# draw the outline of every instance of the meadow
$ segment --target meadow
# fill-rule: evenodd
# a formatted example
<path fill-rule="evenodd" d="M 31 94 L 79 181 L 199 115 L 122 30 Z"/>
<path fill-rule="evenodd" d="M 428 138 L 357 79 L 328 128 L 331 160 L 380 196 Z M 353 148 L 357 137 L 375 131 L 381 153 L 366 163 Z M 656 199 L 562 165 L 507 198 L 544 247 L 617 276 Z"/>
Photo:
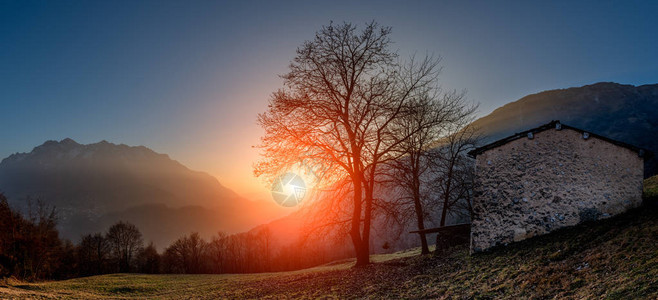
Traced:
<path fill-rule="evenodd" d="M 644 206 L 615 217 L 595 222 L 590 222 L 472 256 L 465 245 L 453 248 L 443 253 L 421 256 L 418 248 L 391 254 L 372 255 L 373 263 L 365 267 L 353 268 L 354 260 L 348 259 L 298 271 L 254 274 L 180 275 L 112 274 L 59 281 L 29 283 L 8 279 L 0 283 L 0 299 L 17 299 L 22 298 L 45 299 L 145 299 L 292 298 L 470 298 L 479 299 L 502 298 L 556 298 L 657 299 L 658 295 L 658 205 L 655 200 L 648 200 Z M 646 189 L 655 188 L 650 181 Z"/>

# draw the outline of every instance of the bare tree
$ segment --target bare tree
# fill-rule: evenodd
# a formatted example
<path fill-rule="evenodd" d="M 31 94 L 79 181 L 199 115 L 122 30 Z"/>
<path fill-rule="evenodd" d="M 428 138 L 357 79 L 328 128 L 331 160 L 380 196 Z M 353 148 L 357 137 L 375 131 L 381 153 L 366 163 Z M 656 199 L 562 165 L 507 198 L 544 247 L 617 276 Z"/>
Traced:
<path fill-rule="evenodd" d="M 225 262 L 227 259 L 226 251 L 227 253 L 228 236 L 223 232 L 219 232 L 211 238 L 213 239 L 209 242 L 208 247 L 209 257 L 212 263 L 212 273 L 221 273 L 225 271 Z"/>
<path fill-rule="evenodd" d="M 446 139 L 448 135 L 453 133 L 449 130 L 457 124 L 462 124 L 462 120 L 469 118 L 474 111 L 476 106 L 470 104 L 465 101 L 464 92 L 459 93 L 455 91 L 444 92 L 437 86 L 429 86 L 425 89 L 419 90 L 414 98 L 415 102 L 411 113 L 396 121 L 400 134 L 409 137 L 401 142 L 398 149 L 403 156 L 388 163 L 391 168 L 390 176 L 393 189 L 399 189 L 399 197 L 393 200 L 394 206 L 393 210 L 403 221 L 411 217 L 406 214 L 412 210 L 420 234 L 422 254 L 429 254 L 429 248 L 424 231 L 426 217 L 428 213 L 425 208 L 431 201 L 431 196 L 435 192 L 430 188 L 433 163 L 430 161 L 436 158 L 431 147 L 436 147 L 438 142 Z"/>
<path fill-rule="evenodd" d="M 78 247 L 78 258 L 81 275 L 89 275 L 102 274 L 107 271 L 107 264 L 111 249 L 109 243 L 102 234 L 98 233 L 94 234 L 90 234 L 83 236 Z"/>
<path fill-rule="evenodd" d="M 60 263 L 58 253 L 62 244 L 56 227 L 57 221 L 56 209 L 45 204 L 41 199 L 37 199 L 36 203 L 36 207 L 33 207 L 31 199 L 28 199 L 28 220 L 31 226 L 25 226 L 26 232 L 22 234 L 28 238 L 26 242 L 27 254 L 25 261 L 24 278 L 31 277 L 35 279 L 46 277 L 53 273 L 57 268 Z"/>
<path fill-rule="evenodd" d="M 31 199 L 26 200 L 28 205 L 27 218 L 10 207 L 7 198 L 0 192 L 0 275 L 7 276 L 12 275 L 22 279 L 34 279 L 52 278 L 61 267 L 63 250 L 71 250 L 63 247 L 62 242 L 59 238 L 56 226 L 57 221 L 55 209 L 48 206 L 38 199 L 34 207 Z"/>
<path fill-rule="evenodd" d="M 258 251 L 261 252 L 261 256 L 262 260 L 260 260 L 262 265 L 262 270 L 269 271 L 271 267 L 272 235 L 272 233 L 268 226 L 257 232 L 257 237 L 260 241 L 260 247 L 262 250 Z"/>
<path fill-rule="evenodd" d="M 194 232 L 177 240 L 165 250 L 165 254 L 169 263 L 175 264 L 173 268 L 175 272 L 179 272 L 187 274 L 195 274 L 205 271 L 204 264 L 204 259 L 206 259 L 207 254 L 208 244 L 202 239 L 198 233 Z"/>
<path fill-rule="evenodd" d="M 140 251 L 137 259 L 139 263 L 139 272 L 144 273 L 151 274 L 155 274 L 160 273 L 160 257 L 155 246 L 153 242 L 150 242 L 148 246 L 144 248 Z"/>
<path fill-rule="evenodd" d="M 106 238 L 110 244 L 115 261 L 116 261 L 119 272 L 130 272 L 133 266 L 134 259 L 143 246 L 143 241 L 141 232 L 133 224 L 120 221 L 109 228 Z"/>
<path fill-rule="evenodd" d="M 76 277 L 79 275 L 79 267 L 77 257 L 77 248 L 70 240 L 66 239 L 61 241 L 61 246 L 57 254 L 58 263 L 57 267 L 54 271 L 50 276 L 57 279 L 66 279 Z"/>
<path fill-rule="evenodd" d="M 441 211 L 440 226 L 445 226 L 446 220 L 449 212 L 459 215 L 464 213 L 470 216 L 471 208 L 471 203 L 472 179 L 474 163 L 472 158 L 468 157 L 466 153 L 475 147 L 480 139 L 477 128 L 471 125 L 472 117 L 462 119 L 458 122 L 448 129 L 449 134 L 441 141 L 441 145 L 436 150 L 435 157 L 431 160 L 434 165 L 433 169 L 437 172 L 434 185 L 440 196 L 439 202 L 442 209 Z"/>
<path fill-rule="evenodd" d="M 10 208 L 7 198 L 0 192 L 0 228 L 3 228 L 0 231 L 0 277 L 8 277 L 14 274 L 17 268 L 18 262 L 15 253 L 17 248 L 16 243 L 17 238 L 19 235 L 22 223 L 24 223 L 22 216 L 17 212 Z"/>
<path fill-rule="evenodd" d="M 275 177 L 302 160 L 309 168 L 323 170 L 322 179 L 330 185 L 343 180 L 349 183 L 351 194 L 348 208 L 351 212 L 349 218 L 341 221 L 349 223 L 349 233 L 356 252 L 357 266 L 369 264 L 371 225 L 378 199 L 374 195 L 382 163 L 395 158 L 394 149 L 405 137 L 396 132 L 393 121 L 408 113 L 415 91 L 433 83 L 436 78 L 436 65 L 430 62 L 419 64 L 413 68 L 404 68 L 397 61 L 397 54 L 389 49 L 391 43 L 389 36 L 391 29 L 372 22 L 361 32 L 357 32 L 356 27 L 348 23 L 337 26 L 330 24 L 317 32 L 314 40 L 305 42 L 299 49 L 290 66 L 290 72 L 282 76 L 285 87 L 273 94 L 267 111 L 259 116 L 259 123 L 266 131 L 261 143 L 264 159 L 256 167 L 255 174 Z"/>

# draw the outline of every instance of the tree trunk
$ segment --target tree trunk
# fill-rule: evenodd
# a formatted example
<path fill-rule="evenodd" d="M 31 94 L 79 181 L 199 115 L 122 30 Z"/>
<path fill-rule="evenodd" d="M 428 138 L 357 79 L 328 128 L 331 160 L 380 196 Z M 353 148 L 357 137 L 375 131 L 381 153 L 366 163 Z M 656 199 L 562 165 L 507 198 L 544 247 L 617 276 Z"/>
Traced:
<path fill-rule="evenodd" d="M 413 197 L 415 213 L 416 213 L 417 223 L 418 230 L 420 231 L 419 235 L 421 240 L 421 254 L 424 255 L 430 253 L 427 241 L 426 234 L 422 232 L 425 228 L 424 227 L 424 220 L 423 209 L 421 201 L 420 188 L 420 173 L 419 175 L 420 153 L 413 153 L 409 156 L 412 162 Z"/>
<path fill-rule="evenodd" d="M 422 249 L 421 254 L 428 254 L 430 253 L 426 237 L 426 234 L 422 232 L 425 228 L 424 229 L 423 215 L 422 206 L 420 202 L 420 198 L 415 195 L 414 198 L 414 203 L 417 220 L 417 226 L 419 231 L 421 231 L 419 234 L 421 241 L 421 247 Z"/>
<path fill-rule="evenodd" d="M 372 185 L 367 185 L 365 193 L 365 202 L 364 221 L 360 253 L 357 254 L 357 266 L 364 266 L 370 263 L 369 257 L 370 241 L 371 221 L 372 217 L 373 197 L 373 189 Z"/>
<path fill-rule="evenodd" d="M 352 180 L 354 185 L 354 205 L 351 225 L 350 234 L 355 251 L 357 261 L 356 262 L 356 266 L 361 266 L 369 263 L 368 247 L 364 251 L 363 240 L 364 240 L 361 235 L 361 218 L 363 194 L 362 175 L 358 171 L 353 176 Z"/>
<path fill-rule="evenodd" d="M 445 225 L 446 217 L 449 206 L 450 195 L 451 191 L 450 192 L 451 186 L 453 169 L 453 165 L 452 161 L 449 165 L 448 173 L 446 177 L 447 183 L 446 182 L 446 187 L 444 193 L 444 200 L 441 217 L 440 226 L 440 227 L 444 227 Z"/>

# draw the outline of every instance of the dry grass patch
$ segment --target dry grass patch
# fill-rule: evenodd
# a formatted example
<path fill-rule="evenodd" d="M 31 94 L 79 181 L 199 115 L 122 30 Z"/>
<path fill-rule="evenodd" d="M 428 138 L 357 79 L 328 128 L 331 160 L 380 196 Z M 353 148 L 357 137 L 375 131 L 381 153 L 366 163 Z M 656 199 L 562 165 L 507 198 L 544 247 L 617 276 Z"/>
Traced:
<path fill-rule="evenodd" d="M 488 252 L 471 256 L 466 246 L 455 247 L 443 255 L 420 256 L 418 248 L 391 254 L 372 256 L 373 264 L 362 268 L 353 268 L 354 260 L 344 260 L 308 269 L 290 272 L 251 274 L 198 275 L 162 275 L 116 274 L 42 283 L 26 283 L 6 279 L 0 288 L 0 298 L 75 299 L 178 299 L 183 298 L 206 299 L 229 298 L 402 298 L 479 299 L 502 298 L 512 299 L 525 298 L 561 298 L 658 299 L 658 205 L 647 205 L 616 217 L 560 230 L 551 234 L 530 239 Z"/>

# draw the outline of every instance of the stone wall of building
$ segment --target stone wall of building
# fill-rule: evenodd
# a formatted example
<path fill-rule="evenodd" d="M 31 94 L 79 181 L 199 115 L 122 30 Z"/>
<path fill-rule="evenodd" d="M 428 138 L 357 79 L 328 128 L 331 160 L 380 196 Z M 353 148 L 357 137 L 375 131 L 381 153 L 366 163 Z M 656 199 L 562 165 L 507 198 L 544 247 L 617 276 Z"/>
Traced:
<path fill-rule="evenodd" d="M 569 129 L 549 129 L 535 134 L 533 139 L 524 137 L 481 153 L 476 158 L 476 181 L 471 234 L 471 251 L 476 252 L 500 245 L 547 233 L 556 229 L 577 224 L 586 221 L 609 217 L 640 205 L 642 200 L 643 160 L 635 151 L 592 137 L 585 140 L 580 132 Z"/>

